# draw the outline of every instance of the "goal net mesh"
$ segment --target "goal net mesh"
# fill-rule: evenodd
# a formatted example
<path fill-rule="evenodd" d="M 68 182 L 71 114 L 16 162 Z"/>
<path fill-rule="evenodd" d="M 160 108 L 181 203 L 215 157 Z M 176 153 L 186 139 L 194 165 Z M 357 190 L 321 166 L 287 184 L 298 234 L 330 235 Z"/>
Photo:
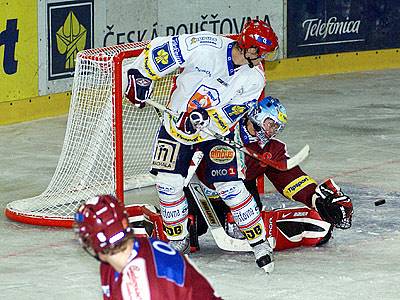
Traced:
<path fill-rule="evenodd" d="M 34 224 L 45 225 L 68 226 L 72 225 L 73 215 L 81 203 L 98 194 L 110 193 L 115 195 L 116 187 L 116 177 L 115 170 L 116 160 L 123 160 L 123 176 L 125 189 L 131 189 L 153 184 L 153 179 L 149 173 L 153 140 L 160 124 L 158 115 L 153 107 L 147 106 L 143 109 L 139 109 L 126 100 L 122 100 L 123 157 L 116 157 L 115 141 L 116 129 L 115 123 L 116 116 L 114 91 L 123 87 L 115 85 L 115 58 L 122 52 L 140 52 L 146 43 L 132 43 L 109 47 L 85 50 L 78 54 L 73 83 L 72 94 L 64 142 L 59 161 L 54 174 L 46 190 L 41 194 L 35 197 L 14 201 L 8 204 L 6 208 L 7 216 L 18 221 Z M 173 85 L 173 74 L 160 80 L 155 83 L 152 99 L 165 105 Z M 123 59 L 122 65 L 134 58 Z"/>

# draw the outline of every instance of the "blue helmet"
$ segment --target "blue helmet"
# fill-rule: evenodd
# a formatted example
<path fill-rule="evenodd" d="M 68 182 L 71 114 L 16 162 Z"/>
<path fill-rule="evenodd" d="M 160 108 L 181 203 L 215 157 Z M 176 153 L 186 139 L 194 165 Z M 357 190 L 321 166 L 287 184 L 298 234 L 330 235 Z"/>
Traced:
<path fill-rule="evenodd" d="M 283 130 L 288 121 L 286 110 L 282 103 L 276 98 L 270 97 L 272 96 L 267 96 L 256 104 L 256 106 L 249 111 L 248 116 L 249 120 L 251 121 L 256 132 L 256 135 L 259 141 L 259 146 L 264 147 L 268 142 L 268 141 L 282 130 Z"/>

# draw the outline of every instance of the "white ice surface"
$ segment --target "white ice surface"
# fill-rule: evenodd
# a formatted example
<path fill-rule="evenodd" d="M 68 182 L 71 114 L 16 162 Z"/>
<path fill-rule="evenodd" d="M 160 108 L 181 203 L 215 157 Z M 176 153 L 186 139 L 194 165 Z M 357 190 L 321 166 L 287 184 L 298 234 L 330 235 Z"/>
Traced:
<path fill-rule="evenodd" d="M 288 144 L 289 153 L 295 153 L 307 142 L 311 147 L 311 156 L 301 167 L 319 181 L 332 176 L 353 199 L 355 213 L 352 229 L 345 231 L 335 230 L 333 239 L 323 248 L 299 248 L 275 253 L 275 272 L 268 276 L 256 267 L 252 253 L 228 253 L 217 249 L 210 235 L 201 237 L 201 251 L 191 255 L 192 259 L 213 284 L 216 290 L 226 299 L 347 299 L 400 299 L 400 74 L 400 70 L 387 70 L 274 82 L 269 85 L 270 94 L 280 98 L 288 110 L 289 124 L 280 138 Z M 4 215 L 0 215 L 0 299 L 101 299 L 97 262 L 81 250 L 71 230 L 30 226 L 9 221 Z M 4 207 L 10 201 L 37 195 L 45 189 L 53 174 L 61 150 L 66 121 L 66 116 L 0 127 L 0 206 Z M 274 193 L 267 193 L 263 199 L 268 207 L 278 207 L 283 199 Z M 374 201 L 383 198 L 387 203 L 375 208 Z M 155 202 L 151 192 L 146 194 L 150 202 Z"/>

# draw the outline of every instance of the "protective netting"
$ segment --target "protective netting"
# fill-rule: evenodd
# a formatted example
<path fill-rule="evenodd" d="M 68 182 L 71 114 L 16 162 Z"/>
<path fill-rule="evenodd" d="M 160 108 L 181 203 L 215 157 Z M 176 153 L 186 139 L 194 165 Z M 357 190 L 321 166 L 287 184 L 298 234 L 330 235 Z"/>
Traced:
<path fill-rule="evenodd" d="M 115 162 L 115 117 L 114 90 L 122 87 L 115 86 L 115 70 L 114 57 L 121 52 L 126 52 L 130 50 L 143 49 L 144 43 L 134 43 L 110 47 L 86 50 L 78 54 L 74 77 L 71 102 L 63 148 L 56 170 L 48 187 L 40 196 L 14 201 L 8 204 L 6 208 L 7 217 L 20 221 L 34 224 L 70 226 L 74 213 L 81 203 L 97 194 L 110 193 L 115 194 L 116 185 Z M 123 158 L 116 159 L 123 159 L 124 181 L 124 188 L 129 189 L 149 185 L 154 182 L 149 172 L 153 139 L 160 125 L 158 116 L 153 108 L 148 106 L 143 109 L 139 109 L 123 99 Z M 152 98 L 158 102 L 165 104 L 172 87 L 172 75 L 156 82 Z M 123 62 L 127 61 L 135 58 L 127 58 Z"/>

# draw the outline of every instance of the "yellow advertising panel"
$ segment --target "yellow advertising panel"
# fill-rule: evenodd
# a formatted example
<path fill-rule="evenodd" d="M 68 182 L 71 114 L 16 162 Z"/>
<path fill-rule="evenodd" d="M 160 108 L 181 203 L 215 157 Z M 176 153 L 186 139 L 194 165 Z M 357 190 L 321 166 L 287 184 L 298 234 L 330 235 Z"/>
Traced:
<path fill-rule="evenodd" d="M 14 100 L 37 96 L 38 94 L 38 60 L 37 29 L 37 0 L 14 0 L 10 1 L 0 0 L 0 102 L 10 101 Z"/>

